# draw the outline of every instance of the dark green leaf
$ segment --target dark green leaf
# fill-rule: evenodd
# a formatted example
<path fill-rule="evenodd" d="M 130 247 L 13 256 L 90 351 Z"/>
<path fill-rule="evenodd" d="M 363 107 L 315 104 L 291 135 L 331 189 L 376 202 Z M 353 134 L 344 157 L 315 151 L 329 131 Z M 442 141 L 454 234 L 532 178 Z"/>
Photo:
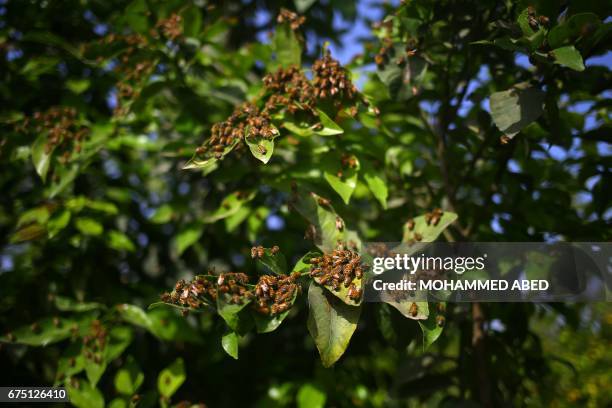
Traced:
<path fill-rule="evenodd" d="M 525 127 L 537 119 L 543 113 L 544 92 L 538 89 L 519 84 L 509 90 L 493 93 L 490 98 L 490 105 L 491 115 L 497 127 L 508 136 L 512 137 Z"/>
<path fill-rule="evenodd" d="M 186 376 L 184 366 L 183 358 L 178 358 L 169 366 L 160 372 L 158 379 L 157 387 L 160 394 L 165 397 L 170 398 L 186 380 Z"/>
<path fill-rule="evenodd" d="M 582 57 L 579 51 L 573 46 L 567 46 L 558 48 L 551 51 L 552 56 L 555 58 L 555 63 L 560 65 L 565 66 L 576 71 L 584 71 L 585 67 Z"/>

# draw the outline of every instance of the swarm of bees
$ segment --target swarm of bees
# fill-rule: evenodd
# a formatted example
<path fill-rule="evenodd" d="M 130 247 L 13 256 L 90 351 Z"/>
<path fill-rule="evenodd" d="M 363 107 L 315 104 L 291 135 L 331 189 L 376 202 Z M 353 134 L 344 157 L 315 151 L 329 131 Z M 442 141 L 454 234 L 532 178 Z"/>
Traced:
<path fill-rule="evenodd" d="M 296 67 L 290 67 L 288 68 L 279 68 L 276 72 L 266 75 L 263 79 L 263 83 L 266 91 L 273 93 L 266 102 L 264 111 L 269 112 L 275 112 L 279 107 L 284 108 L 292 114 L 302 110 L 311 112 L 315 111 L 314 107 L 315 103 L 314 88 L 301 70 Z"/>
<path fill-rule="evenodd" d="M 383 41 L 383 45 L 375 56 L 374 59 L 378 69 L 384 69 L 385 65 L 389 63 L 392 57 L 396 58 L 392 61 L 398 66 L 403 67 L 407 64 L 409 58 L 417 55 L 416 42 L 414 39 L 409 40 L 405 47 L 404 53 L 397 56 L 397 52 L 394 48 L 392 38 L 385 38 Z"/>
<path fill-rule="evenodd" d="M 216 302 L 218 292 L 216 287 L 213 282 L 201 276 L 197 276 L 190 282 L 186 282 L 183 280 L 179 280 L 176 284 L 174 290 L 170 293 L 165 293 L 161 295 L 161 299 L 163 302 L 175 304 L 179 306 L 188 307 L 193 309 L 197 309 L 203 306 L 204 300 L 209 301 Z"/>
<path fill-rule="evenodd" d="M 259 279 L 255 287 L 255 300 L 252 306 L 256 312 L 266 315 L 275 315 L 280 314 L 286 311 L 291 307 L 294 296 L 301 287 L 296 283 L 300 276 L 299 272 L 295 272 L 290 275 L 284 276 L 262 275 Z"/>
<path fill-rule="evenodd" d="M 337 60 L 333 59 L 327 50 L 323 57 L 315 61 L 312 66 L 314 90 L 315 97 L 319 100 L 324 100 L 333 97 L 336 105 L 340 105 L 342 100 L 354 101 L 358 93 L 357 89 L 350 79 L 347 71 Z"/>
<path fill-rule="evenodd" d="M 82 340 L 84 348 L 84 357 L 98 364 L 102 363 L 102 355 L 107 343 L 108 332 L 106 328 L 102 325 L 101 321 L 96 319 L 92 322 L 90 331 L 88 335 L 84 336 Z"/>
<path fill-rule="evenodd" d="M 306 19 L 304 16 L 301 16 L 296 13 L 289 10 L 285 8 L 281 8 L 279 15 L 277 17 L 277 22 L 280 24 L 285 22 L 289 23 L 291 29 L 295 31 L 301 27 L 305 23 Z"/>
<path fill-rule="evenodd" d="M 182 19 L 180 15 L 174 13 L 166 19 L 162 19 L 157 22 L 156 27 L 161 28 L 161 32 L 168 38 L 171 40 L 175 40 L 182 36 L 183 32 L 182 25 Z"/>
<path fill-rule="evenodd" d="M 265 248 L 262 246 L 255 246 L 251 248 L 251 257 L 254 259 L 260 259 L 264 257 L 265 253 Z M 280 248 L 276 245 L 274 245 L 270 250 L 272 255 L 276 255 L 280 252 Z"/>
<path fill-rule="evenodd" d="M 309 262 L 311 265 L 310 270 L 310 274 L 318 284 L 329 286 L 335 291 L 340 291 L 341 285 L 348 289 L 348 295 L 351 300 L 360 300 L 362 293 L 361 288 L 356 286 L 353 280 L 363 278 L 364 269 L 368 266 L 361 262 L 361 256 L 355 252 L 347 249 L 340 248 L 333 251 L 320 257 L 311 258 Z"/>
<path fill-rule="evenodd" d="M 77 123 L 77 112 L 75 108 L 67 107 L 53 107 L 44 112 L 36 112 L 30 117 L 26 117 L 22 122 L 15 126 L 16 131 L 25 133 L 32 132 L 37 134 L 46 133 L 47 139 L 44 148 L 46 154 L 57 148 L 61 150 L 61 155 L 59 159 L 61 164 L 66 164 L 74 152 L 79 153 L 82 149 L 82 144 L 89 137 L 90 129 Z"/>
<path fill-rule="evenodd" d="M 428 225 L 432 225 L 437 226 L 441 219 L 444 213 L 443 213 L 442 209 L 438 208 L 436 208 L 433 210 L 425 214 L 425 220 L 427 224 Z"/>
<path fill-rule="evenodd" d="M 272 139 L 277 133 L 276 129 L 272 126 L 268 112 L 262 112 L 258 115 L 247 116 L 246 122 L 248 126 L 248 132 L 247 136 L 253 138 Z"/>

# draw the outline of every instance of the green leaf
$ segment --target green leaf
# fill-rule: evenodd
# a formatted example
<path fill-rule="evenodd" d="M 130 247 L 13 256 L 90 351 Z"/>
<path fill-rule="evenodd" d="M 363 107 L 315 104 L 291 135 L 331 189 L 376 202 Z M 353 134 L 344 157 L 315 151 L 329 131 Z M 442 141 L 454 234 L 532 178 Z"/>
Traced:
<path fill-rule="evenodd" d="M 406 58 L 405 64 L 399 64 L 395 61 L 401 56 L 405 56 L 405 44 L 395 44 L 388 62 L 382 68 L 378 67 L 377 74 L 381 81 L 388 87 L 391 98 L 398 101 L 404 101 L 410 99 L 418 93 L 418 89 L 422 83 L 427 72 L 428 66 L 427 62 L 422 58 L 418 56 L 413 56 Z"/>
<path fill-rule="evenodd" d="M 539 89 L 527 87 L 523 84 L 519 84 L 509 90 L 493 93 L 490 98 L 490 109 L 493 120 L 498 128 L 508 136 L 512 137 L 525 127 L 537 119 L 543 113 L 543 105 L 545 93 Z"/>
<path fill-rule="evenodd" d="M 228 217 L 238 212 L 243 205 L 252 200 L 256 194 L 255 190 L 247 193 L 243 192 L 235 192 L 225 197 L 218 208 L 214 212 L 206 214 L 203 218 L 204 222 L 209 223 L 213 223 L 217 221 Z"/>
<path fill-rule="evenodd" d="M 222 159 L 236 147 L 240 140 L 239 138 L 235 138 L 232 144 L 225 147 L 225 148 L 221 153 L 221 157 L 218 159 L 215 157 L 200 158 L 196 153 L 183 167 L 184 170 L 191 169 L 199 169 L 203 170 L 207 174 L 211 172 L 216 169 L 218 161 Z"/>
<path fill-rule="evenodd" d="M 525 37 L 529 37 L 535 34 L 535 30 L 532 29 L 529 23 L 529 9 L 525 8 L 519 15 L 517 19 L 517 22 L 522 32 Z"/>
<path fill-rule="evenodd" d="M 239 337 L 237 333 L 233 331 L 230 331 L 222 336 L 222 347 L 226 353 L 232 357 L 237 360 L 238 358 L 239 347 L 238 346 L 238 339 Z"/>
<path fill-rule="evenodd" d="M 103 226 L 99 222 L 92 218 L 86 217 L 81 217 L 76 219 L 75 224 L 76 227 L 82 234 L 90 236 L 96 236 L 101 235 L 104 229 Z"/>
<path fill-rule="evenodd" d="M 317 109 L 318 115 L 323 129 L 313 131 L 316 134 L 322 136 L 328 136 L 340 134 L 344 133 L 344 130 L 329 117 L 323 110 Z"/>
<path fill-rule="evenodd" d="M 85 302 L 79 301 L 66 297 L 56 295 L 54 298 L 54 303 L 56 308 L 61 311 L 67 311 L 82 312 L 94 310 L 106 308 L 103 304 L 95 302 Z"/>
<path fill-rule="evenodd" d="M 37 173 L 41 178 L 44 183 L 47 176 L 51 161 L 53 151 L 46 152 L 47 139 L 47 135 L 44 133 L 37 137 L 33 144 L 31 149 L 32 161 Z"/>
<path fill-rule="evenodd" d="M 132 252 L 136 249 L 132 241 L 126 235 L 118 231 L 112 230 L 108 232 L 107 241 L 109 247 L 119 251 L 123 251 L 123 250 L 127 251 Z"/>
<path fill-rule="evenodd" d="M 197 242 L 201 236 L 203 232 L 203 225 L 196 223 L 192 223 L 183 227 L 174 238 L 174 247 L 176 251 L 179 256 L 188 248 Z"/>
<path fill-rule="evenodd" d="M 67 393 L 71 404 L 79 408 L 104 408 L 104 398 L 100 391 L 89 383 L 82 380 L 78 380 L 78 387 L 74 387 L 67 382 L 66 387 Z"/>
<path fill-rule="evenodd" d="M 58 342 L 71 337 L 71 328 L 75 323 L 74 319 L 60 318 L 44 318 L 32 324 L 22 326 L 8 334 L 0 337 L 0 342 L 22 344 L 32 346 L 44 346 Z"/>
<path fill-rule="evenodd" d="M 303 137 L 309 137 L 315 134 L 314 125 L 310 126 L 298 124 L 288 121 L 284 121 L 282 126 L 292 133 L 298 136 Z"/>
<path fill-rule="evenodd" d="M 376 172 L 374 168 L 367 162 L 364 162 L 363 170 L 364 178 L 368 187 L 374 196 L 380 203 L 384 210 L 387 206 L 388 190 L 385 178 L 383 172 Z"/>
<path fill-rule="evenodd" d="M 170 398 L 186 380 L 186 376 L 184 366 L 183 358 L 178 358 L 169 366 L 160 372 L 157 383 L 159 393 L 166 398 Z"/>
<path fill-rule="evenodd" d="M 87 360 L 86 362 L 85 369 L 88 380 L 94 387 L 96 385 L 106 370 L 108 364 L 120 356 L 129 345 L 133 338 L 132 330 L 126 327 L 121 326 L 117 326 L 110 329 L 108 343 L 105 347 L 100 355 L 101 359 L 97 362 L 94 360 Z"/>
<path fill-rule="evenodd" d="M 137 364 L 133 357 L 129 356 L 125 364 L 117 372 L 114 379 L 115 388 L 118 392 L 127 396 L 130 396 L 136 393 L 144 381 L 144 374 Z"/>
<path fill-rule="evenodd" d="M 360 164 L 356 157 L 352 156 L 356 163 L 356 168 L 342 168 L 341 161 L 335 154 L 326 159 L 326 163 L 323 163 L 324 173 L 324 177 L 330 185 L 340 196 L 343 200 L 345 204 L 349 204 L 352 195 L 357 185 L 358 173 L 360 169 Z"/>
<path fill-rule="evenodd" d="M 579 51 L 572 45 L 555 49 L 550 52 L 555 59 L 555 63 L 560 65 L 565 66 L 576 71 L 584 71 L 585 67 L 582 57 Z"/>
<path fill-rule="evenodd" d="M 294 0 L 295 7 L 298 12 L 298 13 L 302 14 L 306 11 L 315 3 L 316 3 L 316 0 Z"/>
<path fill-rule="evenodd" d="M 322 408 L 325 406 L 326 398 L 327 398 L 326 394 L 322 388 L 316 384 L 312 383 L 307 383 L 302 385 L 298 391 L 297 396 L 297 408 Z"/>
<path fill-rule="evenodd" d="M 86 363 L 82 350 L 83 346 L 81 342 L 76 342 L 69 345 L 62 354 L 61 358 L 58 361 L 56 382 L 54 384 L 55 387 L 63 384 L 65 380 L 79 373 L 84 370 Z"/>
<path fill-rule="evenodd" d="M 261 161 L 265 164 L 267 164 L 272 156 L 274 149 L 274 139 L 279 136 L 278 129 L 272 125 L 271 126 L 274 130 L 274 135 L 272 139 L 261 138 L 261 137 L 256 138 L 252 138 L 248 136 L 248 128 L 247 131 L 247 136 L 245 137 L 245 141 L 254 157 Z"/>
<path fill-rule="evenodd" d="M 285 24 L 278 25 L 273 39 L 272 44 L 276 57 L 276 62 L 274 65 L 274 69 L 279 67 L 286 68 L 293 66 L 300 67 L 301 65 L 301 46 L 294 32 L 286 22 Z"/>
<path fill-rule="evenodd" d="M 429 314 L 428 303 L 426 302 L 414 302 L 407 298 L 408 299 L 386 300 L 384 302 L 392 306 L 400 312 L 404 317 L 415 320 L 424 320 L 428 318 Z M 416 305 L 416 315 L 412 314 L 413 303 L 417 304 Z"/>
<path fill-rule="evenodd" d="M 47 226 L 47 231 L 49 239 L 54 237 L 65 228 L 67 227 L 71 218 L 71 213 L 67 210 L 60 210 L 59 214 L 55 215 L 48 221 Z"/>
<path fill-rule="evenodd" d="M 440 325 L 438 321 L 438 316 L 441 316 L 433 313 L 430 313 L 428 318 L 425 320 L 420 320 L 419 322 L 423 335 L 423 349 L 426 350 L 439 338 L 443 330 L 443 325 Z"/>
<path fill-rule="evenodd" d="M 421 238 L 420 242 L 427 243 L 435 241 L 440 234 L 453 222 L 458 218 L 457 214 L 450 212 L 444 212 L 435 226 L 432 221 L 428 226 L 425 215 L 413 218 L 414 224 L 414 228 L 411 230 L 409 224 L 404 225 L 404 230 L 402 242 L 405 243 L 412 240 L 416 241 L 416 234 L 420 234 Z"/>
<path fill-rule="evenodd" d="M 301 274 L 310 270 L 310 263 L 308 262 L 311 258 L 316 257 L 320 257 L 321 253 L 317 251 L 310 251 L 307 253 L 298 260 L 292 270 L 292 272 L 297 272 Z"/>
<path fill-rule="evenodd" d="M 313 226 L 315 234 L 314 243 L 323 251 L 332 251 L 336 246 L 337 242 L 343 238 L 345 234 L 343 230 L 339 230 L 336 226 L 337 221 L 339 217 L 331 205 L 322 205 L 318 203 L 321 197 L 314 193 L 302 193 L 294 195 L 292 206 Z"/>
<path fill-rule="evenodd" d="M 174 212 L 172 207 L 168 204 L 164 204 L 156 210 L 150 220 L 152 223 L 159 224 L 164 224 L 170 222 L 173 216 Z"/>
<path fill-rule="evenodd" d="M 601 20 L 595 13 L 577 13 L 570 17 L 564 22 L 552 28 L 548 34 L 547 40 L 549 45 L 552 49 L 559 48 L 567 42 L 572 40 L 586 33 L 593 32 L 601 25 Z"/>
<path fill-rule="evenodd" d="M 186 7 L 181 14 L 183 22 L 183 32 L 185 36 L 192 37 L 197 37 L 201 31 L 202 27 L 202 15 L 201 10 L 197 7 Z"/>
<path fill-rule="evenodd" d="M 361 311 L 361 307 L 348 306 L 324 289 L 315 283 L 311 282 L 308 295 L 309 305 L 308 329 L 316 345 L 320 355 L 323 366 L 328 367 L 332 366 L 344 353 L 357 326 Z"/>
<path fill-rule="evenodd" d="M 278 275 L 285 275 L 287 272 L 287 264 L 286 259 L 283 253 L 279 251 L 274 255 L 269 247 L 264 250 L 264 256 L 256 260 L 266 266 L 274 273 Z"/>
<path fill-rule="evenodd" d="M 251 299 L 248 300 L 243 298 L 242 303 L 236 304 L 231 303 L 232 296 L 228 294 L 220 294 L 217 298 L 217 311 L 219 315 L 223 318 L 228 326 L 232 330 L 241 332 L 241 316 L 239 316 L 239 312 L 247 306 L 251 301 Z"/>

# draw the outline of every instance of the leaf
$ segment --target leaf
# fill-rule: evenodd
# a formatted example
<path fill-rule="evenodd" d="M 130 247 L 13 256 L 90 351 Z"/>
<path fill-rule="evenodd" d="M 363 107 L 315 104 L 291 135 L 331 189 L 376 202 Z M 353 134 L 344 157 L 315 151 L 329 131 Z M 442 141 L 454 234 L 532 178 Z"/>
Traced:
<path fill-rule="evenodd" d="M 317 109 L 318 115 L 323 129 L 313 131 L 316 134 L 322 136 L 328 136 L 340 134 L 344 133 L 344 130 L 329 117 L 323 110 Z"/>
<path fill-rule="evenodd" d="M 222 318 L 223 318 L 230 329 L 234 331 L 241 331 L 241 318 L 238 313 L 243 309 L 252 301 L 251 299 L 247 300 L 243 298 L 242 303 L 236 304 L 231 303 L 232 296 L 228 294 L 220 294 L 217 298 L 217 311 Z"/>
<path fill-rule="evenodd" d="M 443 325 L 438 324 L 438 319 L 436 315 L 431 312 L 426 320 L 420 320 L 419 322 L 423 335 L 423 349 L 426 350 L 439 338 L 443 330 Z"/>
<path fill-rule="evenodd" d="M 81 217 L 76 219 L 75 224 L 76 227 L 82 234 L 90 236 L 96 236 L 101 235 L 104 229 L 103 226 L 99 222 L 92 218 L 86 217 Z"/>
<path fill-rule="evenodd" d="M 346 304 L 352 306 L 359 306 L 363 299 L 363 295 L 357 300 L 352 299 L 349 295 L 349 289 L 342 284 L 339 286 L 338 290 L 334 290 L 330 284 L 321 285 L 326 289 L 332 294 Z M 364 288 L 362 279 L 354 278 L 352 282 L 356 288 L 360 289 L 363 293 Z M 321 284 L 321 277 L 315 277 L 314 280 L 316 283 Z"/>
<path fill-rule="evenodd" d="M 82 350 L 83 346 L 81 342 L 76 342 L 69 345 L 62 354 L 61 358 L 58 361 L 56 381 L 53 386 L 56 387 L 64 383 L 65 380 L 79 373 L 84 370 L 86 362 Z"/>
<path fill-rule="evenodd" d="M 230 331 L 222 336 L 222 346 L 225 352 L 232 357 L 237 360 L 238 358 L 238 354 L 239 350 L 238 345 L 238 336 L 236 332 Z"/>
<path fill-rule="evenodd" d="M 309 252 L 302 256 L 296 263 L 293 269 L 292 268 L 292 272 L 297 272 L 301 274 L 310 270 L 310 263 L 308 262 L 311 258 L 316 257 L 320 257 L 321 253 L 317 251 L 309 251 Z"/>
<path fill-rule="evenodd" d="M 578 50 L 572 45 L 555 49 L 550 52 L 555 59 L 555 63 L 560 65 L 565 66 L 576 71 L 584 71 L 585 67 L 582 57 Z"/>
<path fill-rule="evenodd" d="M 428 226 L 425 215 L 413 218 L 414 223 L 414 227 L 411 231 L 408 224 L 404 225 L 404 230 L 402 242 L 405 243 L 411 240 L 417 241 L 415 237 L 417 233 L 421 235 L 421 242 L 426 243 L 435 241 L 440 234 L 453 222 L 458 218 L 457 214 L 450 212 L 444 212 L 440 218 L 439 222 L 435 225 L 431 222 Z"/>
<path fill-rule="evenodd" d="M 292 66 L 301 67 L 301 46 L 294 32 L 286 22 L 277 26 L 272 42 L 272 44 L 276 57 L 276 62 L 273 66 L 275 70 L 277 67 L 287 68 Z"/>
<path fill-rule="evenodd" d="M 118 392 L 127 396 L 130 396 L 136 393 L 144 381 L 144 374 L 137 364 L 133 357 L 129 356 L 126 362 L 117 372 L 114 379 L 115 388 Z"/>
<path fill-rule="evenodd" d="M 51 238 L 55 237 L 58 233 L 68 226 L 69 222 L 71 218 L 71 213 L 67 210 L 60 210 L 59 214 L 55 215 L 48 221 L 47 225 L 47 229 L 48 237 Z"/>
<path fill-rule="evenodd" d="M 384 210 L 387 208 L 388 189 L 386 183 L 383 172 L 376 172 L 370 163 L 364 161 L 363 172 L 364 178 L 368 187 L 374 196 L 380 203 Z"/>
<path fill-rule="evenodd" d="M 202 13 L 198 7 L 187 7 L 181 14 L 183 22 L 183 32 L 185 36 L 192 37 L 197 37 L 200 32 L 202 28 Z"/>
<path fill-rule="evenodd" d="M 343 200 L 345 204 L 349 204 L 352 195 L 357 185 L 358 173 L 360 169 L 360 164 L 356 157 L 352 156 L 356 166 L 345 168 L 340 164 L 342 160 L 335 155 L 328 157 L 323 165 L 324 171 L 324 177 L 330 185 L 340 196 Z"/>
<path fill-rule="evenodd" d="M 377 69 L 378 78 L 388 87 L 391 98 L 398 101 L 402 101 L 407 100 L 416 95 L 420 86 L 424 79 L 427 71 L 428 65 L 424 59 L 418 56 L 414 56 L 408 57 L 403 65 L 396 62 L 399 57 L 405 56 L 405 45 L 401 44 L 395 44 L 393 48 L 388 62 L 384 66 Z"/>
<path fill-rule="evenodd" d="M 535 30 L 531 28 L 530 24 L 529 23 L 529 10 L 530 9 L 526 8 L 522 10 L 517 19 L 517 22 L 522 32 L 525 37 L 529 37 L 535 34 Z"/>
<path fill-rule="evenodd" d="M 183 167 L 184 170 L 191 169 L 199 169 L 204 170 L 205 173 L 209 173 L 216 169 L 217 163 L 220 160 L 233 150 L 240 141 L 240 138 L 235 138 L 232 144 L 225 147 L 221 154 L 220 158 L 213 157 L 201 158 L 196 153 Z"/>
<path fill-rule="evenodd" d="M 169 366 L 160 372 L 157 383 L 159 393 L 166 398 L 170 398 L 178 389 L 186 379 L 183 358 L 178 358 Z"/>
<path fill-rule="evenodd" d="M 309 305 L 308 329 L 316 345 L 320 355 L 323 366 L 328 367 L 332 366 L 344 353 L 357 326 L 361 311 L 361 307 L 348 306 L 335 297 L 330 294 L 324 289 L 315 283 L 311 282 L 308 295 Z"/>
<path fill-rule="evenodd" d="M 279 136 L 279 132 L 277 128 L 271 125 L 274 131 L 274 136 L 270 139 L 262 138 L 260 137 L 256 138 L 252 138 L 248 136 L 248 128 L 246 132 L 247 134 L 245 141 L 254 157 L 261 161 L 265 164 L 267 164 L 272 156 L 274 149 L 274 139 Z"/>
<path fill-rule="evenodd" d="M 71 329 L 75 322 L 73 319 L 61 318 L 44 318 L 32 324 L 22 326 L 8 334 L 0 337 L 0 342 L 22 344 L 32 346 L 46 346 L 66 339 L 71 336 Z"/>
<path fill-rule="evenodd" d="M 315 3 L 316 3 L 316 0 L 294 0 L 295 7 L 298 12 L 298 13 L 302 14 L 306 11 Z"/>
<path fill-rule="evenodd" d="M 548 34 L 547 38 L 549 46 L 553 49 L 561 47 L 563 45 L 567 42 L 586 33 L 593 32 L 601 25 L 601 20 L 595 13 L 578 13 L 571 16 L 564 22 L 552 28 Z"/>
<path fill-rule="evenodd" d="M 428 318 L 429 314 L 428 303 L 426 302 L 414 302 L 409 299 L 398 299 L 396 300 L 385 300 L 385 304 L 386 303 L 392 306 L 400 312 L 404 317 L 415 320 L 424 320 Z M 417 310 L 417 314 L 413 316 L 411 312 L 412 304 L 416 303 Z"/>
<path fill-rule="evenodd" d="M 322 388 L 316 384 L 312 383 L 307 383 L 302 385 L 298 391 L 296 399 L 297 399 L 297 408 L 324 408 L 327 396 Z"/>
<path fill-rule="evenodd" d="M 302 193 L 294 195 L 293 207 L 312 225 L 315 231 L 314 243 L 323 251 L 332 251 L 336 246 L 337 242 L 345 236 L 345 232 L 336 228 L 336 221 L 339 217 L 331 205 L 322 205 L 318 203 L 321 197 L 314 193 Z"/>
<path fill-rule="evenodd" d="M 54 298 L 54 303 L 56 308 L 61 311 L 67 311 L 82 312 L 94 310 L 106 308 L 103 304 L 95 302 L 85 302 L 79 301 L 66 297 L 56 295 Z"/>
<path fill-rule="evenodd" d="M 278 275 L 285 275 L 287 272 L 287 264 L 285 256 L 280 251 L 273 255 L 271 248 L 266 248 L 264 251 L 264 256 L 256 260 L 266 266 L 274 273 Z"/>
<path fill-rule="evenodd" d="M 99 351 L 100 361 L 90 360 L 86 361 L 85 369 L 88 380 L 94 387 L 96 385 L 106 370 L 108 364 L 120 356 L 129 345 L 133 338 L 132 330 L 123 326 L 116 326 L 111 329 L 109 335 L 109 339 L 107 344 L 101 353 Z"/>
<path fill-rule="evenodd" d="M 71 404 L 79 408 L 104 408 L 104 398 L 99 390 L 86 381 L 78 380 L 78 387 L 73 387 L 67 383 L 66 386 L 67 393 Z"/>
<path fill-rule="evenodd" d="M 236 191 L 225 197 L 218 208 L 214 212 L 206 214 L 203 218 L 204 222 L 209 223 L 213 223 L 217 221 L 228 217 L 238 212 L 243 205 L 251 200 L 255 197 L 256 193 L 255 191 L 247 192 L 249 193 Z"/>
<path fill-rule="evenodd" d="M 44 133 L 38 136 L 34 142 L 31 149 L 32 161 L 37 173 L 41 178 L 45 183 L 51 161 L 52 155 L 53 150 L 46 152 L 47 140 L 47 135 Z"/>
<path fill-rule="evenodd" d="M 174 246 L 179 257 L 185 250 L 197 242 L 201 236 L 203 232 L 203 225 L 196 223 L 192 223 L 183 227 L 174 238 Z"/>
<path fill-rule="evenodd" d="M 156 210 L 150 220 L 152 223 L 159 224 L 163 224 L 168 223 L 172 218 L 174 212 L 172 207 L 168 204 L 164 204 Z"/>
<path fill-rule="evenodd" d="M 525 127 L 537 119 L 543 113 L 543 105 L 545 93 L 538 89 L 519 84 L 509 90 L 493 93 L 490 98 L 490 109 L 493 120 L 498 128 L 508 136 L 512 137 Z"/>
<path fill-rule="evenodd" d="M 128 236 L 121 232 L 113 230 L 108 232 L 107 241 L 109 247 L 119 251 L 124 251 L 132 252 L 136 249 L 133 243 Z"/>

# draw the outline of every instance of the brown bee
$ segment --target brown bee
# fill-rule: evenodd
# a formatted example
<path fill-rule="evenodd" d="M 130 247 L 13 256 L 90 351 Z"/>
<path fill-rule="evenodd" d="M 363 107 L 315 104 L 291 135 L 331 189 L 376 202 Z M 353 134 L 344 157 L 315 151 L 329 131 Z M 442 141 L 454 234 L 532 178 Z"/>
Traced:
<path fill-rule="evenodd" d="M 420 233 L 416 232 L 415 231 L 414 236 L 415 240 L 417 241 L 421 241 L 423 237 L 422 236 Z"/>
<path fill-rule="evenodd" d="M 260 258 L 264 257 L 265 253 L 264 248 L 261 246 L 260 245 L 257 249 L 257 257 Z"/>
<path fill-rule="evenodd" d="M 301 274 L 299 272 L 295 271 L 291 273 L 290 277 L 291 281 L 295 282 L 296 281 L 301 277 Z"/>
<path fill-rule="evenodd" d="M 36 323 L 32 323 L 32 325 L 30 327 L 31 331 L 36 334 L 40 333 L 41 329 L 39 324 L 35 322 Z"/>
<path fill-rule="evenodd" d="M 251 250 L 251 255 L 252 259 L 258 258 L 257 257 L 257 247 L 252 247 Z"/>
<path fill-rule="evenodd" d="M 8 332 L 6 335 L 6 337 L 9 342 L 13 342 L 16 341 L 16 337 L 12 332 Z"/>
<path fill-rule="evenodd" d="M 550 21 L 548 17 L 543 15 L 542 15 L 538 17 L 538 19 L 539 23 L 543 25 L 548 25 Z"/>
<path fill-rule="evenodd" d="M 510 137 L 506 135 L 502 135 L 500 138 L 500 143 L 503 145 L 507 145 L 511 140 L 511 138 Z"/>
<path fill-rule="evenodd" d="M 53 324 L 56 328 L 61 326 L 61 322 L 59 318 L 58 317 L 54 317 L 52 321 Z"/>
<path fill-rule="evenodd" d="M 267 149 L 262 145 L 257 145 L 257 149 L 259 153 L 263 155 L 267 154 Z"/>
<path fill-rule="evenodd" d="M 446 305 L 443 303 L 439 303 L 438 302 L 437 307 L 438 312 L 443 313 L 445 313 L 446 309 Z"/>
<path fill-rule="evenodd" d="M 406 226 L 410 231 L 414 230 L 415 226 L 415 222 L 412 218 L 407 221 Z"/>
<path fill-rule="evenodd" d="M 438 327 L 440 327 L 444 326 L 445 322 L 445 317 L 441 315 L 437 315 L 439 316 L 436 316 L 436 323 Z"/>
<path fill-rule="evenodd" d="M 280 249 L 277 245 L 274 245 L 271 249 L 272 256 L 273 255 L 275 255 L 279 253 Z"/>
<path fill-rule="evenodd" d="M 418 314 L 418 306 L 417 304 L 413 302 L 410 307 L 409 312 L 409 313 L 412 317 L 416 317 Z"/>
<path fill-rule="evenodd" d="M 318 205 L 327 207 L 331 205 L 331 204 L 330 200 L 322 197 L 319 197 L 317 200 Z"/>
<path fill-rule="evenodd" d="M 353 300 L 357 300 L 361 297 L 362 291 L 353 284 L 351 284 L 349 288 L 348 293 L 349 298 Z"/>
<path fill-rule="evenodd" d="M 344 230 L 344 221 L 338 216 L 337 215 L 335 222 L 335 226 L 337 230 L 342 231 Z"/>
<path fill-rule="evenodd" d="M 417 49 L 412 49 L 408 48 L 407 50 L 406 48 L 406 55 L 407 57 L 411 57 L 415 55 L 416 55 L 417 51 Z"/>

